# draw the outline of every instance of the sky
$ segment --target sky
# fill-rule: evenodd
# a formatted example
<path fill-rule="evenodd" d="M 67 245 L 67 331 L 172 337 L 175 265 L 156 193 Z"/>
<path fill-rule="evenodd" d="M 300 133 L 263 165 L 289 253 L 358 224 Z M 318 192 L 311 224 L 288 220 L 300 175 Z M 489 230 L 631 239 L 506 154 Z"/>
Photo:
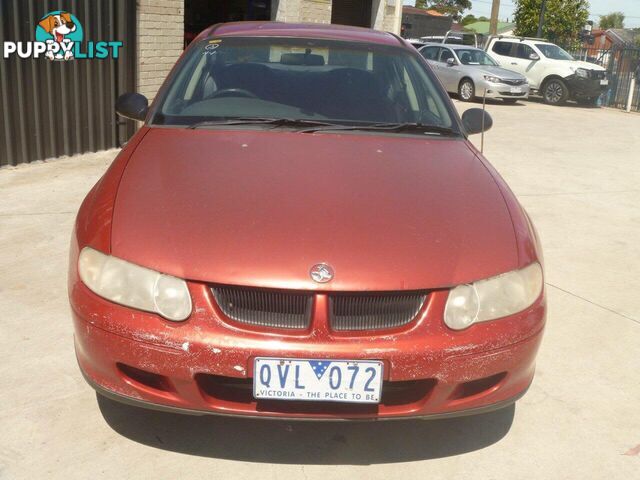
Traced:
<path fill-rule="evenodd" d="M 591 15 L 590 19 L 596 22 L 599 20 L 599 16 L 616 11 L 622 11 L 626 16 L 625 23 L 625 27 L 632 28 L 640 27 L 640 0 L 589 0 L 591 6 L 590 11 Z M 490 16 L 492 0 L 472 0 L 472 10 L 465 13 L 471 13 L 477 16 Z M 515 0 L 501 0 L 500 15 L 500 20 L 512 19 Z M 410 0 L 404 0 L 405 5 L 414 5 L 416 1 Z"/>

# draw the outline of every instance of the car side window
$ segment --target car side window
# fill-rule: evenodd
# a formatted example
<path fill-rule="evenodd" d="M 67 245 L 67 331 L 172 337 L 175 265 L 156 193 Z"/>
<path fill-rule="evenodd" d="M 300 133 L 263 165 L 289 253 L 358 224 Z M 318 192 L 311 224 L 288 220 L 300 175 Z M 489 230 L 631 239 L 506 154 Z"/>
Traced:
<path fill-rule="evenodd" d="M 492 51 L 498 55 L 505 56 L 511 56 L 512 42 L 508 42 L 498 41 L 496 42 L 495 42 L 492 48 Z"/>
<path fill-rule="evenodd" d="M 525 59 L 529 59 L 531 54 L 535 53 L 533 49 L 528 45 L 524 44 L 518 44 L 516 50 L 516 57 L 518 58 Z"/>
<path fill-rule="evenodd" d="M 446 63 L 449 58 L 453 59 L 454 57 L 453 53 L 448 49 L 447 48 L 443 48 L 441 53 L 440 56 L 440 62 L 445 63 Z"/>
<path fill-rule="evenodd" d="M 435 61 L 436 62 L 440 47 L 432 46 L 428 47 L 422 48 L 420 52 L 425 59 Z"/>

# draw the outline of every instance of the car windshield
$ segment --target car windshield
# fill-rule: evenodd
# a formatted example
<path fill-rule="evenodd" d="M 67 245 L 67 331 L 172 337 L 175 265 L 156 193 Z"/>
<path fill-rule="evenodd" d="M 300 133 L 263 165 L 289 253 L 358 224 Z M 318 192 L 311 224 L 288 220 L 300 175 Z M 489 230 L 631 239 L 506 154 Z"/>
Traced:
<path fill-rule="evenodd" d="M 536 46 L 542 53 L 546 57 L 550 59 L 563 60 L 574 60 L 574 58 L 567 52 L 561 48 L 556 45 L 552 44 L 536 44 Z"/>
<path fill-rule="evenodd" d="M 460 62 L 464 65 L 480 65 L 497 66 L 498 64 L 488 55 L 484 51 L 473 49 L 456 49 L 455 52 Z"/>
<path fill-rule="evenodd" d="M 220 37 L 202 41 L 190 48 L 173 75 L 154 112 L 152 123 L 166 125 L 213 125 L 218 121 L 236 125 L 245 120 L 274 128 L 290 125 L 296 121 L 329 125 L 351 126 L 363 124 L 385 125 L 408 124 L 458 129 L 451 110 L 432 77 L 416 55 L 400 47 L 362 43 L 325 40 L 266 37 Z M 402 130 L 387 129 L 394 132 Z"/>

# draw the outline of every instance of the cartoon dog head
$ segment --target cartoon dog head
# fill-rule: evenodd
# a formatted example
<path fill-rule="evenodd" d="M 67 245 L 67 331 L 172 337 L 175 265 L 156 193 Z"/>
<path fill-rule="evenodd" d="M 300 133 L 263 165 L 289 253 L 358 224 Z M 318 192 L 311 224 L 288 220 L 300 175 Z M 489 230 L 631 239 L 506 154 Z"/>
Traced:
<path fill-rule="evenodd" d="M 58 14 L 49 15 L 41 20 L 39 24 L 45 31 L 53 36 L 56 42 L 61 43 L 66 35 L 76 30 L 76 26 L 73 21 L 70 14 L 66 12 L 61 12 Z"/>

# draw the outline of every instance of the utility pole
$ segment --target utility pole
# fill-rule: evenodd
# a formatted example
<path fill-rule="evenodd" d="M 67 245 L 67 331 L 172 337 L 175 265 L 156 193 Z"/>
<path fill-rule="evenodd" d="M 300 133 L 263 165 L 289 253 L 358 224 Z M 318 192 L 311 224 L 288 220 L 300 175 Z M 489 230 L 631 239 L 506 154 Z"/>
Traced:
<path fill-rule="evenodd" d="M 539 19 L 537 34 L 537 38 L 542 38 L 542 31 L 546 9 L 546 1 L 548 0 L 542 0 Z"/>
<path fill-rule="evenodd" d="M 498 23 L 499 12 L 500 4 L 500 0 L 493 0 L 492 5 L 489 34 L 492 35 L 497 35 Z"/>

